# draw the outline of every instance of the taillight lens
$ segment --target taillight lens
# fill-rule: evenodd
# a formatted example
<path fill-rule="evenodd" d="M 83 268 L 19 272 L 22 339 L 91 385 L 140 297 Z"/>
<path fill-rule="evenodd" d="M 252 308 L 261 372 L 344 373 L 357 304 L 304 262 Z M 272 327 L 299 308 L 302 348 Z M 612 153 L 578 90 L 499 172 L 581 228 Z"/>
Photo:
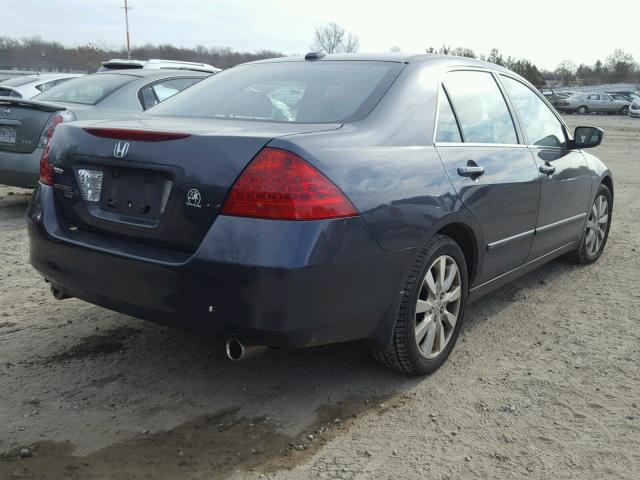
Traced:
<path fill-rule="evenodd" d="M 336 186 L 317 170 L 296 154 L 285 150 L 273 148 L 263 148 L 235 182 L 222 208 L 222 214 L 236 216 L 284 220 L 314 220 L 355 216 L 357 212 L 353 205 Z"/>
<path fill-rule="evenodd" d="M 46 185 L 53 186 L 54 184 L 54 172 L 53 167 L 50 163 L 49 159 L 50 151 L 50 141 L 48 142 L 43 152 L 42 156 L 40 160 L 40 182 Z"/>
<path fill-rule="evenodd" d="M 46 147 L 50 141 L 57 125 L 61 123 L 66 122 L 72 121 L 76 119 L 74 114 L 69 111 L 62 111 L 57 113 L 50 118 L 49 121 L 40 138 L 38 146 L 41 147 Z"/>

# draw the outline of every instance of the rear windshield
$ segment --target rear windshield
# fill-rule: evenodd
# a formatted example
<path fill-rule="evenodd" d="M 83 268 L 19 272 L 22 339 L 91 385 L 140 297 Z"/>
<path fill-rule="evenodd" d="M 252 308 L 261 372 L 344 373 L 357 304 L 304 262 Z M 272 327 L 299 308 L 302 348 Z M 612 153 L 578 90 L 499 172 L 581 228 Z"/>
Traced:
<path fill-rule="evenodd" d="M 65 102 L 92 105 L 96 104 L 122 86 L 135 80 L 140 77 L 130 75 L 114 74 L 95 74 L 69 80 L 46 91 L 33 97 L 33 100 L 52 101 Z"/>
<path fill-rule="evenodd" d="M 148 114 L 153 115 L 213 118 L 295 123 L 341 123 L 358 120 L 366 116 L 380 99 L 402 68 L 401 63 L 360 61 L 318 61 L 314 62 L 278 62 L 239 66 L 219 73 L 150 110 Z"/>

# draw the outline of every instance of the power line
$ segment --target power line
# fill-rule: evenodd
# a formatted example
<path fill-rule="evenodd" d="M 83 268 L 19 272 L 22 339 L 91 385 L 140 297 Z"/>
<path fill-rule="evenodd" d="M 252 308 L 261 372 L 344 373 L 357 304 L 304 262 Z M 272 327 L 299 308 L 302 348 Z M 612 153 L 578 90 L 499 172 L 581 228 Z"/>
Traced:
<path fill-rule="evenodd" d="M 133 8 L 128 6 L 128 1 L 124 0 L 124 7 L 122 7 L 125 12 L 126 31 L 127 53 L 127 59 L 131 59 L 130 37 L 129 30 L 129 26 L 128 11 L 132 9 Z"/>

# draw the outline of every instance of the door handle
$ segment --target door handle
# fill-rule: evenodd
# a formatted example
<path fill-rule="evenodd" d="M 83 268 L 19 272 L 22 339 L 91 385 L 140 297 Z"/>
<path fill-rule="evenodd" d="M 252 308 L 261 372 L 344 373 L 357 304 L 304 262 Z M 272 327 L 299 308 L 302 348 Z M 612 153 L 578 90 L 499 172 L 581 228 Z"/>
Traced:
<path fill-rule="evenodd" d="M 548 163 L 547 163 L 540 165 L 539 170 L 540 173 L 544 174 L 549 175 L 553 174 L 556 170 L 556 168 Z"/>
<path fill-rule="evenodd" d="M 466 167 L 458 167 L 457 172 L 460 176 L 467 177 L 474 179 L 484 174 L 484 167 L 478 165 L 472 160 L 468 160 Z"/>

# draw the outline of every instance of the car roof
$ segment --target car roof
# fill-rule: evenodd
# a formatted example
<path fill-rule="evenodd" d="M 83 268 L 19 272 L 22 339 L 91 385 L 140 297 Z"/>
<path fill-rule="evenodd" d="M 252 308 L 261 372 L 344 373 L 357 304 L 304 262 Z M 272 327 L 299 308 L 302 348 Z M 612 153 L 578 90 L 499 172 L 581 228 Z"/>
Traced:
<path fill-rule="evenodd" d="M 211 75 L 210 73 L 202 72 L 198 71 L 184 70 L 158 69 L 126 69 L 120 70 L 115 69 L 111 70 L 108 70 L 96 72 L 90 75 L 96 75 L 113 74 L 133 76 L 142 78 L 143 77 L 147 77 L 156 76 L 161 78 L 164 77 L 182 76 L 191 77 L 207 77 Z"/>
<path fill-rule="evenodd" d="M 12 86 L 16 87 L 26 85 L 30 83 L 35 82 L 46 80 L 51 80 L 57 78 L 81 76 L 83 74 L 75 74 L 53 73 L 49 73 L 47 74 L 35 74 L 16 77 L 13 77 L 0 82 L 0 85 L 5 86 Z"/>
<path fill-rule="evenodd" d="M 316 57 L 318 58 L 307 59 L 303 56 L 297 56 L 281 57 L 248 62 L 248 64 L 315 61 L 372 61 L 406 63 L 407 64 L 420 62 L 444 66 L 465 66 L 487 68 L 500 71 L 509 71 L 508 69 L 493 63 L 472 58 L 449 55 L 431 54 L 384 53 L 350 53 L 346 54 L 327 54 Z M 312 55 L 318 52 L 314 52 L 306 55 Z"/>
<path fill-rule="evenodd" d="M 176 70 L 195 71 L 209 73 L 216 73 L 222 70 L 206 63 L 173 60 L 155 59 L 144 60 L 127 59 L 112 59 L 101 63 L 100 71 L 105 71 L 113 69 L 142 69 L 165 70 Z"/>

